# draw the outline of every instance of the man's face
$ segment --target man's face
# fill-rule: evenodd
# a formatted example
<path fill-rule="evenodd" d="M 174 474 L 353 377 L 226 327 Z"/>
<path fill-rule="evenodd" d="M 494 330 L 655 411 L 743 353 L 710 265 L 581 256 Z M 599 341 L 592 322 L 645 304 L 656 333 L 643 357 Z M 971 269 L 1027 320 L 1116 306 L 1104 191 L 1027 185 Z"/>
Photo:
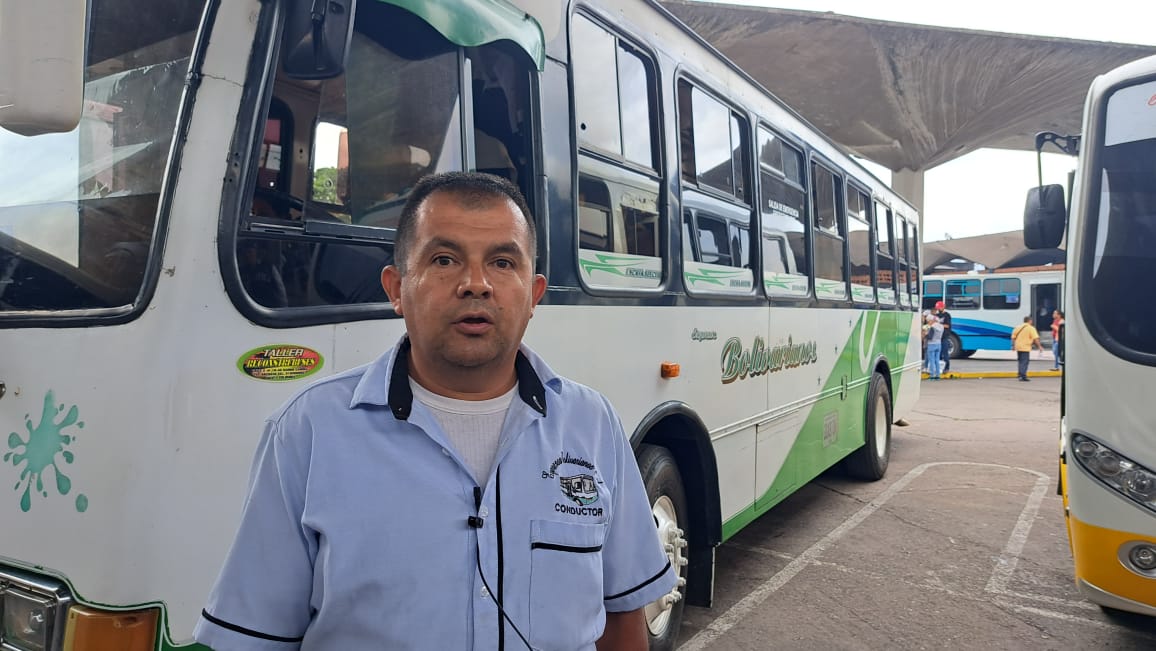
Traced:
<path fill-rule="evenodd" d="M 498 199 L 465 208 L 451 192 L 434 192 L 422 203 L 417 214 L 404 277 L 395 267 L 387 267 L 382 276 L 383 285 L 396 310 L 404 317 L 411 342 L 411 367 L 419 381 L 425 379 L 443 387 L 455 385 L 455 376 L 467 371 L 492 369 L 501 374 L 511 365 L 532 313 L 547 288 L 545 277 L 534 273 L 528 227 L 513 201 Z M 495 374 L 495 381 L 501 384 L 506 378 Z"/>

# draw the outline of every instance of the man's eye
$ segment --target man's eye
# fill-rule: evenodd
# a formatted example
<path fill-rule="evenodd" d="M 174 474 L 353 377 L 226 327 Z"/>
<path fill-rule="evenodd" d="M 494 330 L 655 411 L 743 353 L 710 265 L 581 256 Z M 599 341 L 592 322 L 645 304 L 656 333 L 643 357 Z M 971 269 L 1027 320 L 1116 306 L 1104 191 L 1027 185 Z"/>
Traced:
<path fill-rule="evenodd" d="M 501 269 L 511 269 L 515 267 L 514 262 L 508 259 L 499 259 L 494 262 L 496 266 Z"/>
<path fill-rule="evenodd" d="M 453 259 L 448 256 L 442 255 L 434 258 L 433 263 L 438 266 L 448 266 L 453 263 Z"/>

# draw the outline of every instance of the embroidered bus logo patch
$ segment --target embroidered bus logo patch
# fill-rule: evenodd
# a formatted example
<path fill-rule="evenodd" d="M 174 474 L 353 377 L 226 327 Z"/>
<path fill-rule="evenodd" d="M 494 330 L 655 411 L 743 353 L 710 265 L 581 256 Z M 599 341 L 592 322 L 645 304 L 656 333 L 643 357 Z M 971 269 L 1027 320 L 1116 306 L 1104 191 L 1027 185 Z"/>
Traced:
<path fill-rule="evenodd" d="M 591 504 L 598 500 L 598 494 L 593 475 L 581 474 L 565 477 L 559 477 L 560 484 L 562 493 L 577 504 L 583 506 Z"/>

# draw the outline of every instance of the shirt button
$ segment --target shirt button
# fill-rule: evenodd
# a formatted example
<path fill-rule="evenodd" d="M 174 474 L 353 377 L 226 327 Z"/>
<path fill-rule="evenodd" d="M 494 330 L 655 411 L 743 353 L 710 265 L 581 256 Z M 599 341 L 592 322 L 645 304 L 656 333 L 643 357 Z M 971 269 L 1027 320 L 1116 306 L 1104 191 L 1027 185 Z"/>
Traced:
<path fill-rule="evenodd" d="M 481 587 L 480 594 L 483 598 L 488 596 L 488 591 L 485 587 Z"/>
<path fill-rule="evenodd" d="M 450 456 L 450 453 L 447 449 L 443 448 L 441 449 L 442 453 L 447 456 Z"/>
<path fill-rule="evenodd" d="M 489 513 L 488 508 L 484 506 L 482 506 L 479 510 L 479 516 L 484 517 L 488 517 Z"/>

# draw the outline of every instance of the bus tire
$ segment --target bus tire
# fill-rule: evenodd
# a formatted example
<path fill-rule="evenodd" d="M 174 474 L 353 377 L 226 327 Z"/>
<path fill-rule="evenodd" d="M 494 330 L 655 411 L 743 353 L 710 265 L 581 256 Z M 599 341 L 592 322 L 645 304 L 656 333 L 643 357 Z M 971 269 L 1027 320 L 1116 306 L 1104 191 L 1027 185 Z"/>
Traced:
<path fill-rule="evenodd" d="M 948 333 L 947 335 L 945 344 L 948 349 L 947 353 L 949 359 L 959 359 L 964 357 L 962 346 L 958 336 L 953 333 Z"/>
<path fill-rule="evenodd" d="M 650 651 L 672 651 L 677 641 L 685 600 L 685 583 L 688 561 L 685 528 L 690 520 L 683 483 L 675 459 L 665 447 L 641 443 L 636 452 L 637 461 L 658 530 L 660 540 L 679 578 L 678 584 L 673 591 L 645 607 Z"/>
<path fill-rule="evenodd" d="M 867 481 L 877 481 L 885 475 L 889 462 L 891 445 L 892 405 L 890 392 L 881 373 L 874 373 L 869 386 L 865 412 L 865 444 L 846 458 L 845 467 L 847 474 L 854 478 Z"/>

